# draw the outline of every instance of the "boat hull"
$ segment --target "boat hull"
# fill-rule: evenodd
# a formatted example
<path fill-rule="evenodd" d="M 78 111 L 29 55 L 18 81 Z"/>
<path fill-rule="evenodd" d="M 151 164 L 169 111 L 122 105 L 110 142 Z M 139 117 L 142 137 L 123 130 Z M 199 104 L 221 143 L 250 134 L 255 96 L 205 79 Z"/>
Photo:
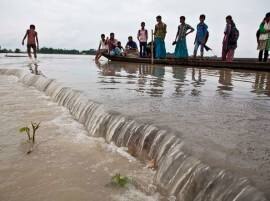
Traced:
<path fill-rule="evenodd" d="M 154 64 L 170 65 L 175 66 L 182 66 L 203 67 L 212 67 L 221 68 L 242 69 L 255 70 L 266 71 L 270 71 L 270 64 L 268 61 L 267 63 L 257 62 L 256 59 L 235 59 L 235 61 L 230 62 L 218 60 L 219 59 L 192 59 L 188 58 L 188 59 L 167 58 L 165 59 L 154 59 Z M 133 58 L 118 56 L 113 56 L 106 54 L 104 54 L 105 57 L 112 61 L 124 62 L 135 63 L 146 63 L 151 64 L 151 58 Z"/>

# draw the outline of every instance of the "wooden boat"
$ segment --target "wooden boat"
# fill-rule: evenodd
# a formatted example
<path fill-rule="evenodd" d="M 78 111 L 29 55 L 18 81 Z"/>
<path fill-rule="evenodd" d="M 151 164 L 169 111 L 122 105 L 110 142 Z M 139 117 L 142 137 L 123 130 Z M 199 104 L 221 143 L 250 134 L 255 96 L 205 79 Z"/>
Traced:
<path fill-rule="evenodd" d="M 231 62 L 221 61 L 220 59 L 214 58 L 195 59 L 193 58 L 183 59 L 179 59 L 171 57 L 169 57 L 165 59 L 154 59 L 153 62 L 154 64 L 167 65 L 173 66 L 177 65 L 181 66 L 202 67 L 212 67 L 221 68 L 242 69 L 255 70 L 266 71 L 270 71 L 270 63 L 268 62 L 257 62 L 257 59 L 243 58 L 237 58 L 233 61 Z M 112 56 L 107 54 L 103 54 L 103 56 L 112 61 L 122 62 L 137 63 L 146 63 L 151 64 L 151 58 L 135 58 L 120 56 Z"/>

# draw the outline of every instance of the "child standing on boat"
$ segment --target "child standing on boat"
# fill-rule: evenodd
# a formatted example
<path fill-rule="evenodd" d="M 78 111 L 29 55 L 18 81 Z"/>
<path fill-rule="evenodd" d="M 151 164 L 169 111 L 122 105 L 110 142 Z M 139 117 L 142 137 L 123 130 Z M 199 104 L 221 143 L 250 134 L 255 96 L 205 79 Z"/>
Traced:
<path fill-rule="evenodd" d="M 141 25 L 141 29 L 138 31 L 137 38 L 139 42 L 140 48 L 140 57 L 145 57 L 146 55 L 146 51 L 148 36 L 148 32 L 145 28 L 145 22 L 142 22 Z"/>
<path fill-rule="evenodd" d="M 25 35 L 22 41 L 22 45 L 24 45 L 24 41 L 26 38 L 27 36 L 27 52 L 30 59 L 32 58 L 31 52 L 31 48 L 33 49 L 34 55 L 35 60 L 37 57 L 37 50 L 39 47 L 38 35 L 36 31 L 35 30 L 35 25 L 31 24 L 33 25 L 30 25 L 30 29 L 27 30 Z"/>
<path fill-rule="evenodd" d="M 174 52 L 176 58 L 186 58 L 188 57 L 188 53 L 186 41 L 186 36 L 194 31 L 194 28 L 189 25 L 185 23 L 185 18 L 186 17 L 182 16 L 180 18 L 180 26 L 179 24 L 178 29 L 175 40 L 173 44 L 176 44 L 175 50 L 175 54 Z M 187 31 L 190 30 L 189 32 Z"/>
<path fill-rule="evenodd" d="M 200 56 L 203 57 L 204 53 L 205 44 L 206 44 L 208 37 L 208 26 L 204 23 L 205 19 L 205 15 L 201 14 L 199 18 L 200 22 L 197 26 L 197 31 L 195 40 L 194 45 L 195 43 L 194 52 L 194 58 L 196 58 L 198 49 L 200 45 Z"/>

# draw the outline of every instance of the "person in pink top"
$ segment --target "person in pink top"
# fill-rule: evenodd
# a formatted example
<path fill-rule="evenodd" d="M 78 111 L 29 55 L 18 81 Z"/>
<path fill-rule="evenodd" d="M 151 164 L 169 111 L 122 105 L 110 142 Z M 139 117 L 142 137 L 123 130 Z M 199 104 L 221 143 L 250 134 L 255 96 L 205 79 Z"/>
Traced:
<path fill-rule="evenodd" d="M 142 29 L 138 30 L 137 38 L 140 44 L 140 57 L 145 57 L 146 55 L 146 49 L 148 37 L 148 32 L 145 28 L 145 22 L 141 22 L 141 28 Z"/>
<path fill-rule="evenodd" d="M 24 42 L 27 36 L 27 51 L 29 58 L 32 58 L 31 52 L 31 48 L 33 49 L 35 60 L 37 57 L 37 49 L 39 48 L 38 35 L 36 31 L 35 30 L 35 25 L 30 25 L 30 29 L 27 30 L 25 35 L 22 41 L 22 45 L 24 45 Z"/>

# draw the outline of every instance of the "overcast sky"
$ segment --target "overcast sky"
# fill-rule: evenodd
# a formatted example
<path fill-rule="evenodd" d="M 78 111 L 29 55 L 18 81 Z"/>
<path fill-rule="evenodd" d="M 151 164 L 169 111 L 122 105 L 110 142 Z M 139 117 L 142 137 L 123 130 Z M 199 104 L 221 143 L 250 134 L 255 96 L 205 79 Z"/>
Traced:
<path fill-rule="evenodd" d="M 161 0 L 87 0 L 0 0 L 0 46 L 8 48 L 26 48 L 21 46 L 21 42 L 26 30 L 30 24 L 35 24 L 39 35 L 40 47 L 69 48 L 84 49 L 97 48 L 101 32 L 107 35 L 111 32 L 115 32 L 117 38 L 125 44 L 129 34 L 135 37 L 141 21 L 146 21 L 146 28 L 150 31 L 154 27 L 156 15 L 161 15 L 168 28 L 168 33 L 166 39 L 166 49 L 173 52 L 174 48 L 171 44 L 174 39 L 179 21 L 179 16 L 183 15 L 186 16 L 186 22 L 195 28 L 198 22 L 199 14 L 206 14 L 206 22 L 209 27 L 210 36 L 208 45 L 212 47 L 219 56 L 221 51 L 221 46 L 225 24 L 225 17 L 230 14 L 233 18 L 240 32 L 239 46 L 236 52 L 236 56 L 247 57 L 257 57 L 255 33 L 266 12 L 270 12 L 269 0 L 202 0 L 204 1 Z M 189 35 L 187 40 L 190 55 L 192 52 L 195 33 Z"/>

